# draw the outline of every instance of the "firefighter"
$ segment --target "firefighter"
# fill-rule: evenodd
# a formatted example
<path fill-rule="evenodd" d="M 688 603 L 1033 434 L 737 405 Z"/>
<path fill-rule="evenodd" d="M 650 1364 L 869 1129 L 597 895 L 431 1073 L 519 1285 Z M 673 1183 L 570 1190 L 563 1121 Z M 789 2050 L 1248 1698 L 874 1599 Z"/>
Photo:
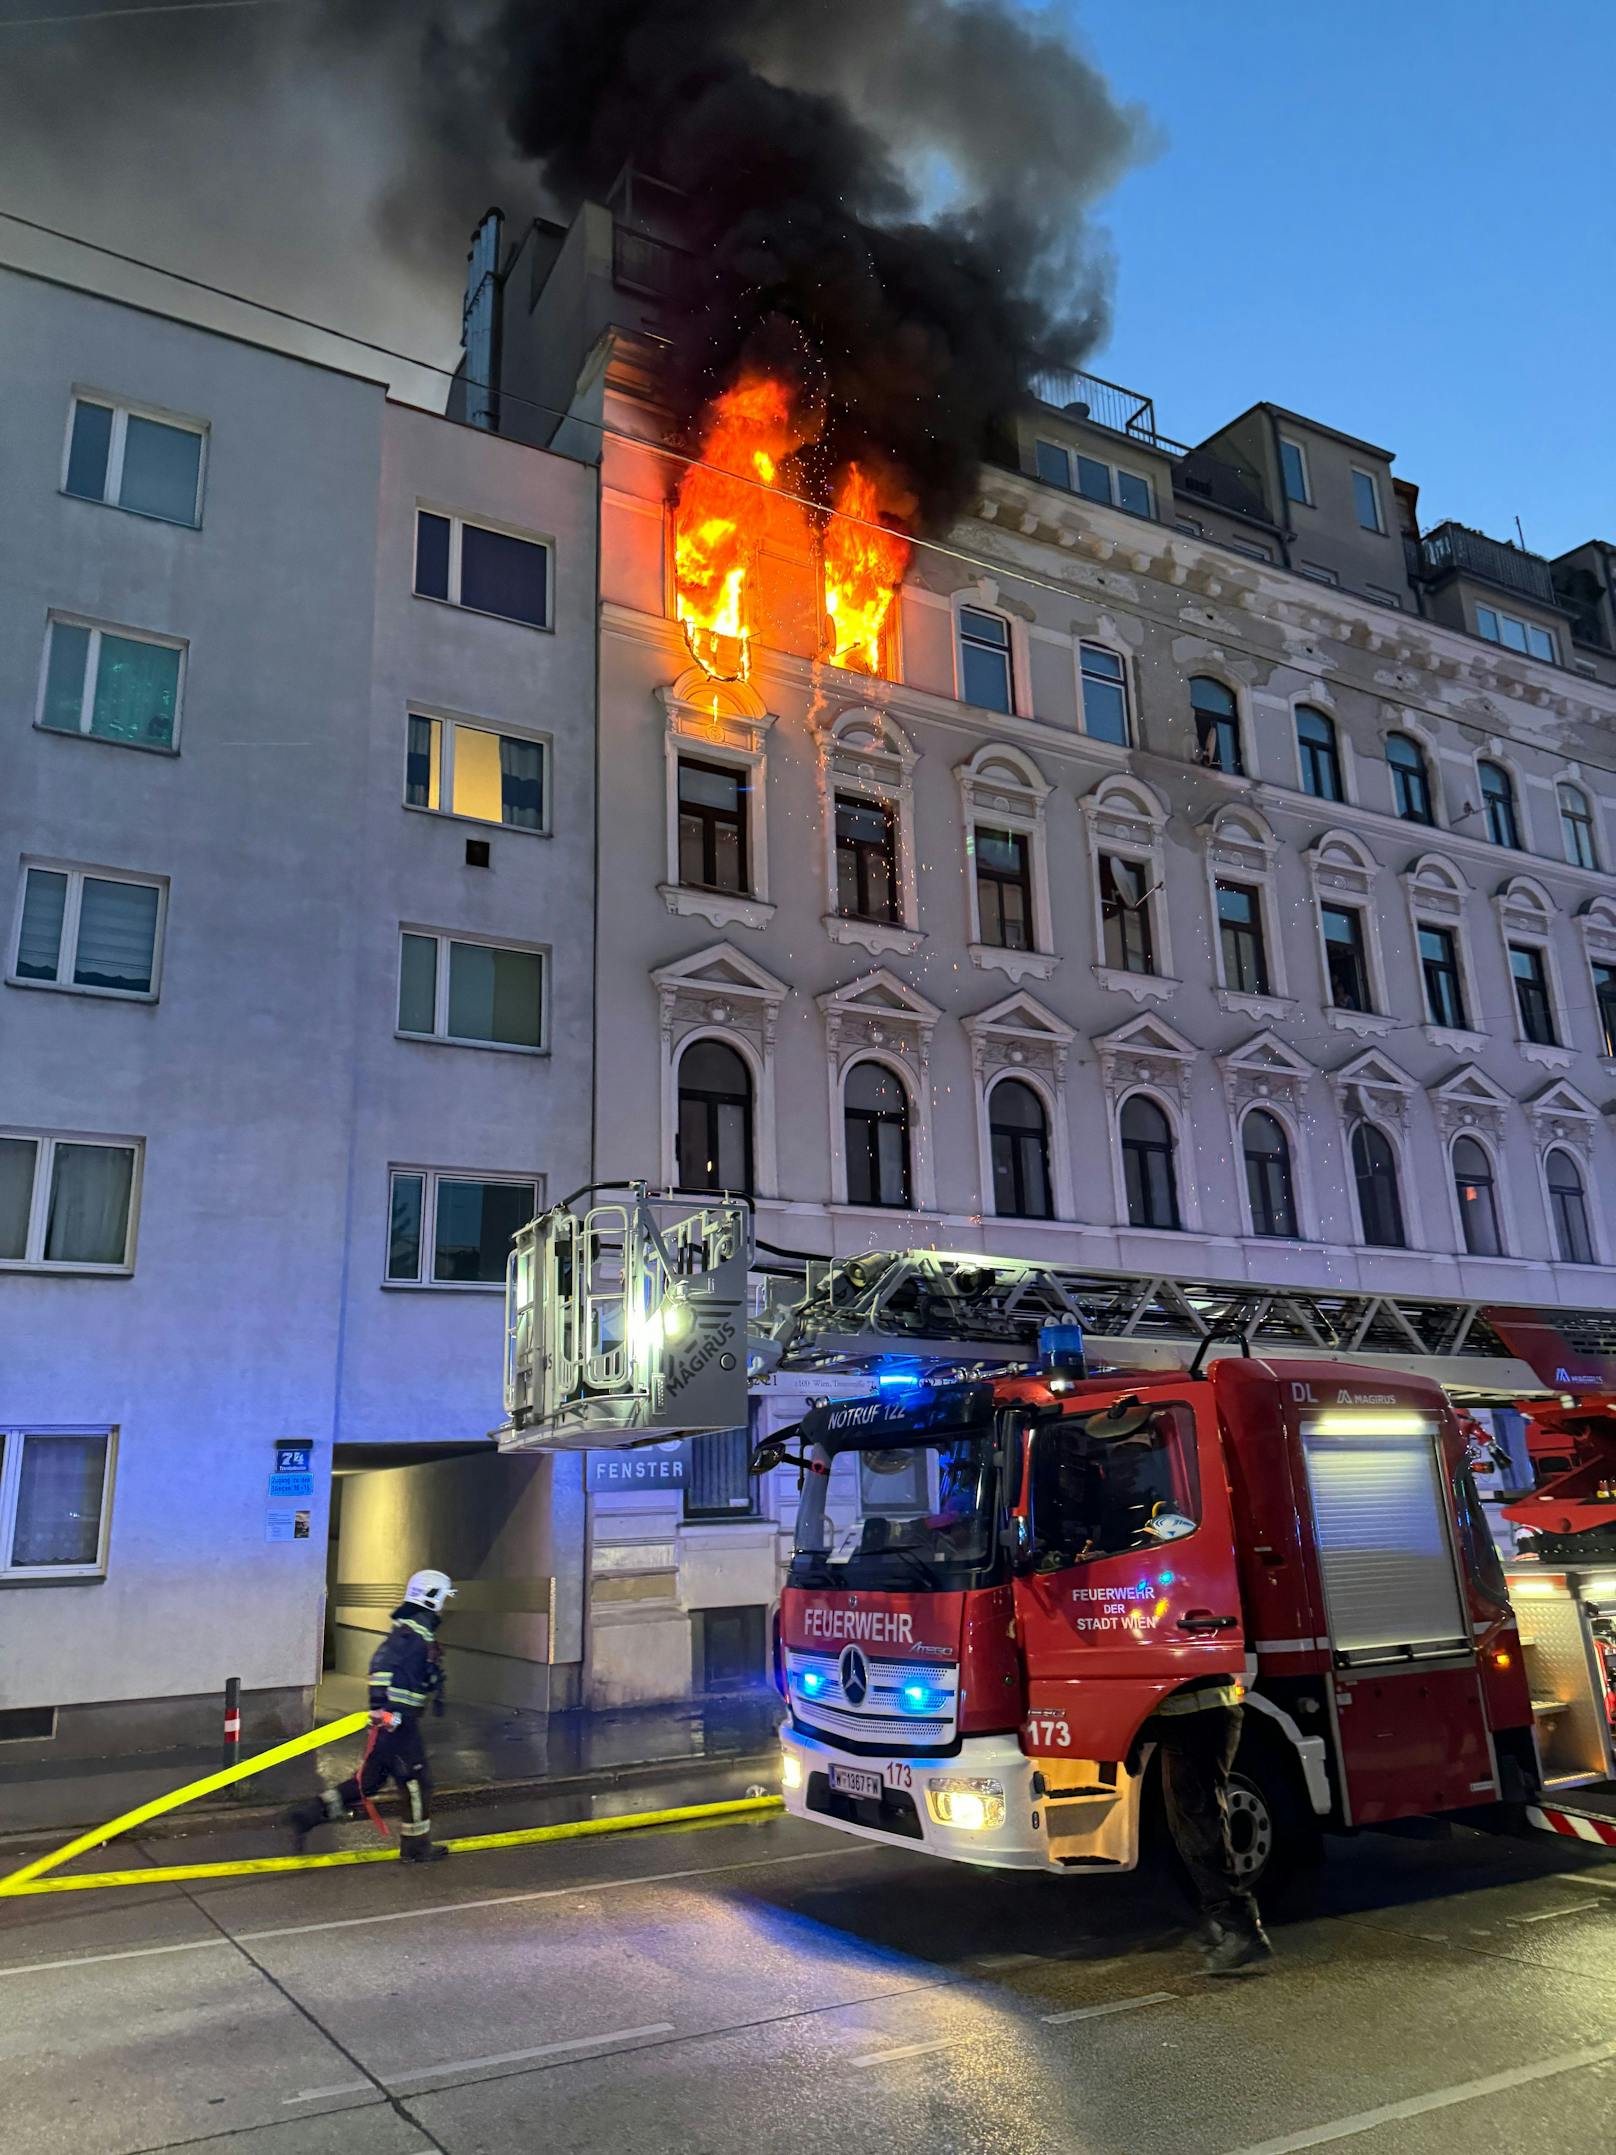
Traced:
<path fill-rule="evenodd" d="M 337 1786 L 330 1785 L 284 1814 L 299 1852 L 314 1826 L 343 1819 L 391 1778 L 399 1787 L 407 1813 L 401 1824 L 401 1860 L 423 1864 L 443 1859 L 450 1851 L 434 1844 L 431 1827 L 431 1777 L 419 1718 L 430 1700 L 441 1713 L 443 1673 L 435 1635 L 445 1605 L 456 1591 L 446 1574 L 431 1569 L 415 1572 L 407 1582 L 402 1603 L 392 1611 L 393 1630 L 374 1652 L 369 1667 L 371 1738 L 359 1773 Z"/>
<path fill-rule="evenodd" d="M 1261 1922 L 1256 1900 L 1240 1883 L 1231 1838 L 1228 1806 L 1229 1780 L 1240 1739 L 1243 1716 L 1240 1684 L 1209 1682 L 1170 1697 L 1159 1706 L 1151 1725 L 1161 1755 L 1163 1789 L 1169 1827 L 1200 1907 L 1203 1962 L 1208 1974 L 1226 1976 L 1259 1973 L 1271 1961 L 1273 1949 Z"/>

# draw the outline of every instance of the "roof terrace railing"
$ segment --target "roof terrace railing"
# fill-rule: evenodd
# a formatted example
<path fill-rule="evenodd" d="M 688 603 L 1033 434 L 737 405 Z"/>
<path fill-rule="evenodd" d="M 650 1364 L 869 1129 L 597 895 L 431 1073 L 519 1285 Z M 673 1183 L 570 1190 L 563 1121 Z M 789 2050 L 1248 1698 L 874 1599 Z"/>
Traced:
<path fill-rule="evenodd" d="M 1053 408 L 1148 445 L 1174 458 L 1186 454 L 1186 446 L 1158 432 L 1152 398 L 1078 369 L 1046 368 L 1035 371 L 1027 384 L 1033 397 Z"/>
<path fill-rule="evenodd" d="M 1418 568 L 1426 577 L 1460 571 L 1554 608 L 1561 603 L 1554 587 L 1549 561 L 1508 542 L 1500 542 L 1451 520 L 1436 527 L 1418 540 Z"/>

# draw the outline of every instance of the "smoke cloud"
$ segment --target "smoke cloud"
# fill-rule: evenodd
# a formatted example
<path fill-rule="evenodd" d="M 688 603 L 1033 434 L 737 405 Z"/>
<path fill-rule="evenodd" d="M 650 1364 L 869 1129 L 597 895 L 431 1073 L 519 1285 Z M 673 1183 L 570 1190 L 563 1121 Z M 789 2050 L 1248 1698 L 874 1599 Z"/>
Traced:
<path fill-rule="evenodd" d="M 469 227 L 492 199 L 516 216 L 602 197 L 627 163 L 684 191 L 689 252 L 670 389 L 685 419 L 731 376 L 752 338 L 793 323 L 829 412 L 824 456 L 901 469 L 921 524 L 941 522 L 963 502 L 988 433 L 1011 408 L 1030 362 L 1077 363 L 1104 332 L 1110 264 L 1087 219 L 1096 201 L 1149 145 L 1148 131 L 1046 16 L 992 0 L 383 0 L 12 33 L 0 86 L 0 167 L 13 200 L 64 221 L 356 328 L 355 297 L 394 326 L 441 292 L 430 348 L 444 350 Z"/>

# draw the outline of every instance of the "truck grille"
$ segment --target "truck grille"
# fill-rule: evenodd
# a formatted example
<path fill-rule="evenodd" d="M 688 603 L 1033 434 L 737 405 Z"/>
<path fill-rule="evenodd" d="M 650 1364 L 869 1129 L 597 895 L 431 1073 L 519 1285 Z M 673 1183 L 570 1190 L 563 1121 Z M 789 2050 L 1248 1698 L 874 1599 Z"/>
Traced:
<path fill-rule="evenodd" d="M 805 1727 L 860 1744 L 905 1749 L 935 1749 L 952 1743 L 957 1729 L 959 1674 L 956 1664 L 884 1659 L 859 1648 L 825 1653 L 791 1648 L 786 1651 L 786 1673 L 793 1715 Z"/>

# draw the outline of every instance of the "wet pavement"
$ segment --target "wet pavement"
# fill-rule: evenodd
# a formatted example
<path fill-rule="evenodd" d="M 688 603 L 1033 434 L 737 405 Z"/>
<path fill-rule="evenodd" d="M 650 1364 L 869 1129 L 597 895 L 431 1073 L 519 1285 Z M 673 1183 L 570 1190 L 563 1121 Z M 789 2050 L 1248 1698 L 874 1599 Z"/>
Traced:
<path fill-rule="evenodd" d="M 425 1723 L 437 1789 L 449 1804 L 495 1791 L 547 1782 L 602 1782 L 641 1777 L 637 1769 L 709 1766 L 720 1779 L 734 1761 L 766 1757 L 773 1749 L 780 1704 L 772 1690 L 610 1713 L 571 1712 L 545 1715 L 450 1701 L 443 1716 Z M 0 1767 L 0 1836 L 86 1829 L 218 1769 L 219 1752 L 175 1750 L 102 1759 Z M 363 1743 L 354 1736 L 250 1780 L 238 1792 L 212 1798 L 215 1810 L 275 1809 L 353 1770 Z M 362 1677 L 328 1677 L 318 1694 L 317 1721 L 329 1722 L 365 1706 L 367 1693 Z M 174 1827 L 189 1833 L 192 1820 L 176 1813 Z"/>
<path fill-rule="evenodd" d="M 1332 1843 L 1313 1910 L 1274 1923 L 1278 1962 L 1260 1981 L 1217 1984 L 1200 1975 L 1173 1901 L 1144 1877 L 1085 1879 L 989 1873 L 774 1818 L 458 1857 L 423 1874 L 386 1866 L 0 1903 L 0 2149 L 6 2155 L 149 2155 L 176 2148 L 272 2155 L 521 2155 L 541 2146 L 581 2155 L 746 2155 L 786 2145 L 860 2155 L 1272 2155 L 1346 2142 L 1368 2155 L 1472 2155 L 1477 2147 L 1529 2148 L 1531 2155 L 1608 2155 L 1616 2106 L 1616 1864 L 1558 1845 L 1434 1833 Z"/>

